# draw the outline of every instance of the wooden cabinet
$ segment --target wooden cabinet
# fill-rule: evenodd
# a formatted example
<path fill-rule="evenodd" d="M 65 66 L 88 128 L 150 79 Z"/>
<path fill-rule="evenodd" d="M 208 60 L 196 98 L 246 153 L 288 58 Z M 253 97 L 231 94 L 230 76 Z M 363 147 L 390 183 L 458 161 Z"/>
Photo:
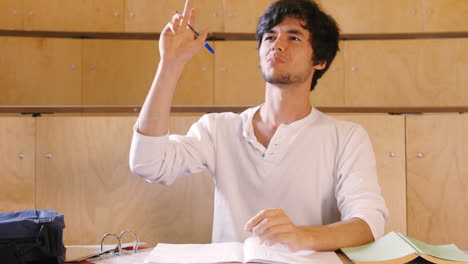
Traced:
<path fill-rule="evenodd" d="M 448 114 L 440 115 L 435 115 L 408 116 L 406 125 L 407 159 L 407 169 L 408 229 L 408 235 L 426 242 L 436 244 L 443 244 L 454 243 L 462 249 L 468 250 L 468 237 L 466 233 L 468 226 L 468 197 L 467 193 L 468 187 L 468 138 L 468 116 L 464 114 Z"/>
<path fill-rule="evenodd" d="M 54 31 L 71 31 L 94 32 L 124 32 L 124 0 L 100 0 L 78 1 L 50 0 L 36 1 L 38 0 L 24 0 L 24 30 Z"/>
<path fill-rule="evenodd" d="M 464 106 L 468 105 L 467 74 L 468 76 L 468 56 L 467 43 L 466 39 L 429 39 L 425 40 L 420 40 L 418 45 L 421 53 L 417 63 L 418 71 L 416 76 L 418 92 L 415 102 L 419 105 L 432 106 Z M 408 101 L 414 99 L 408 97 Z"/>
<path fill-rule="evenodd" d="M 424 32 L 464 32 L 468 31 L 468 25 L 466 16 L 468 13 L 468 1 L 464 0 L 423 0 L 424 6 Z"/>
<path fill-rule="evenodd" d="M 126 0 L 125 29 L 126 32 L 161 32 L 166 25 L 177 11 L 182 14 L 184 7 L 185 0 Z M 193 2 L 196 13 L 196 24 L 192 25 L 198 30 L 208 27 L 211 32 L 223 32 L 223 9 L 222 2 L 218 0 L 199 0 Z"/>
<path fill-rule="evenodd" d="M 173 105 L 214 105 L 214 71 L 215 57 L 220 54 L 213 55 L 206 49 L 203 46 L 194 57 L 187 63 L 176 89 L 173 101 Z M 214 42 L 207 42 L 217 51 Z"/>
<path fill-rule="evenodd" d="M 181 13 L 184 7 L 184 0 L 125 0 L 125 32 L 161 32 L 168 22 L 170 22 L 177 9 Z"/>
<path fill-rule="evenodd" d="M 83 85 L 83 99 L 85 105 L 142 105 L 154 79 L 159 61 L 158 42 L 149 40 L 84 40 L 83 59 L 84 64 Z M 173 104 L 192 105 L 208 105 L 213 103 L 213 67 L 214 59 L 212 54 L 202 48 L 186 66 L 175 93 Z"/>
<path fill-rule="evenodd" d="M 158 42 L 150 40 L 83 40 L 83 103 L 86 105 L 142 105 L 148 92 L 155 75 L 159 59 Z"/>
<path fill-rule="evenodd" d="M 96 244 L 104 233 L 118 233 L 123 230 L 132 230 L 139 235 L 140 241 L 148 242 L 151 247 L 158 242 L 181 243 L 206 243 L 211 241 L 211 229 L 213 213 L 213 183 L 209 174 L 205 173 L 180 179 L 170 186 L 150 184 L 130 172 L 128 165 L 128 153 L 136 117 L 43 117 L 37 120 L 37 194 L 36 203 L 38 209 L 55 209 L 64 214 L 67 227 L 64 231 L 64 244 Z M 172 120 L 172 133 L 186 133 L 187 118 L 179 117 Z M 190 117 L 191 124 L 194 118 Z"/>
<path fill-rule="evenodd" d="M 420 103 L 417 79 L 417 63 L 419 56 L 419 48 L 418 41 L 414 40 L 371 40 L 367 41 L 345 41 L 345 73 L 346 79 L 345 90 L 346 104 L 350 106 L 414 106 Z"/>
<path fill-rule="evenodd" d="M 466 48 L 464 39 L 426 39 L 422 40 L 388 40 L 346 41 L 345 46 L 346 106 L 371 106 L 375 107 L 384 106 L 394 107 L 417 106 L 423 107 L 428 106 L 460 106 L 468 104 L 467 92 L 460 80 L 466 78 L 467 70 Z"/>
<path fill-rule="evenodd" d="M 81 104 L 81 40 L 73 39 L 43 38 L 21 37 L 0 37 L 0 49 L 8 52 L 0 52 L 0 94 L 0 104 L 9 105 L 77 105 Z"/>
<path fill-rule="evenodd" d="M 29 209 L 34 208 L 35 204 L 35 118 L 17 117 L 10 117 L 0 116 L 0 166 L 1 170 L 0 183 L 0 212 L 4 212 Z"/>
<path fill-rule="evenodd" d="M 341 29 L 342 33 L 346 34 L 353 33 L 402 33 L 421 32 L 423 29 L 423 25 L 421 1 L 417 0 L 394 0 L 390 1 L 360 0 L 322 0 L 321 4 L 326 12 L 330 13 L 337 21 Z"/>
<path fill-rule="evenodd" d="M 257 41 L 224 41 L 215 43 L 216 51 L 214 77 L 214 105 L 257 105 L 264 101 L 265 83 L 262 77 L 258 60 Z"/>
<path fill-rule="evenodd" d="M 2 173 L 0 179 L 0 211 L 10 211 L 30 208 L 58 210 L 66 216 L 65 244 L 93 244 L 106 232 L 119 232 L 125 229 L 133 230 L 140 235 L 141 240 L 153 245 L 157 242 L 182 243 L 202 243 L 210 241 L 213 212 L 213 182 L 208 172 L 180 179 L 170 186 L 152 185 L 133 175 L 128 168 L 128 152 L 136 116 L 130 116 L 55 116 L 35 118 L 1 116 L 0 122 L 0 166 Z M 468 242 L 465 235 L 468 199 L 466 195 L 468 166 L 467 158 L 468 142 L 468 117 L 464 114 L 440 114 L 397 116 L 378 114 L 332 114 L 335 118 L 361 124 L 369 134 L 376 156 L 379 181 L 390 212 L 390 221 L 386 231 L 397 231 L 433 244 L 454 243 L 462 249 L 468 249 Z M 170 133 L 185 134 L 190 126 L 200 115 L 172 115 Z"/>
<path fill-rule="evenodd" d="M 224 28 L 225 32 L 236 33 L 255 33 L 257 24 L 259 18 L 272 1 L 273 0 L 223 0 L 224 8 Z"/>
<path fill-rule="evenodd" d="M 405 128 L 405 116 L 392 116 L 381 114 L 375 115 L 365 114 L 367 115 L 352 114 L 346 115 L 334 114 L 333 117 L 342 120 L 350 121 L 362 125 L 366 130 L 372 142 L 376 158 L 377 166 L 377 173 L 382 190 L 382 194 L 386 201 L 390 216 L 386 232 L 394 231 L 406 234 L 407 230 L 406 195 L 406 177 Z"/>
<path fill-rule="evenodd" d="M 18 0 L 2 0 L 0 3 L 0 29 L 13 30 L 23 30 L 23 2 Z"/>
<path fill-rule="evenodd" d="M 344 50 L 344 43 L 342 40 L 340 43 L 340 50 L 337 54 L 334 60 L 327 71 L 318 81 L 317 85 L 314 90 L 310 94 L 310 100 L 312 105 L 317 106 L 345 106 L 345 95 L 344 91 L 345 87 L 345 81 Z"/>
<path fill-rule="evenodd" d="M 77 1 L 49 0 L 38 1 L 34 0 L 3 0 L 0 4 L 0 29 L 51 31 L 112 32 L 161 32 L 164 27 L 171 19 L 176 10 L 182 12 L 184 5 L 184 0 L 99 0 Z M 336 19 L 344 34 L 361 34 L 374 33 L 378 34 L 395 33 L 440 32 L 466 32 L 468 28 L 465 17 L 468 10 L 468 3 L 464 0 L 395 0 L 391 1 L 355 0 L 322 0 L 317 2 Z M 194 2 L 194 7 L 197 11 L 197 28 L 209 27 L 210 32 L 254 33 L 260 16 L 274 0 L 200 0 Z"/>

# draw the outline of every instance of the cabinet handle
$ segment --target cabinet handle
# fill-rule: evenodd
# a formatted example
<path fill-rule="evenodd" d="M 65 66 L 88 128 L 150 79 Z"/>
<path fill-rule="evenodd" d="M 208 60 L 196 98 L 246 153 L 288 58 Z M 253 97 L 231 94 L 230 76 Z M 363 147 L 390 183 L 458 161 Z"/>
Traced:
<path fill-rule="evenodd" d="M 18 157 L 21 159 L 25 158 L 25 155 L 22 153 L 20 153 Z"/>
<path fill-rule="evenodd" d="M 389 156 L 393 158 L 394 157 L 396 157 L 396 153 L 395 152 L 391 152 L 390 151 Z"/>
<path fill-rule="evenodd" d="M 52 154 L 48 153 L 44 156 L 46 156 L 46 158 L 50 159 L 54 156 Z"/>
<path fill-rule="evenodd" d="M 415 155 L 419 158 L 422 158 L 423 157 L 423 153 L 419 152 Z"/>

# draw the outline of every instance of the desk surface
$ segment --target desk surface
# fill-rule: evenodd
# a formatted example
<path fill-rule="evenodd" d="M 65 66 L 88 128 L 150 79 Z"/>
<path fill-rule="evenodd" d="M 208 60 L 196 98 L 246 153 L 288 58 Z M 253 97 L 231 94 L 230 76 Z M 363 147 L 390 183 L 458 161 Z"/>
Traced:
<path fill-rule="evenodd" d="M 353 262 L 345 255 L 341 252 L 337 252 L 337 254 L 340 259 L 343 263 L 344 264 L 353 264 Z M 65 264 L 92 264 L 92 263 L 85 260 L 78 262 L 65 262 Z M 228 264 L 230 263 L 226 263 L 224 264 Z"/>

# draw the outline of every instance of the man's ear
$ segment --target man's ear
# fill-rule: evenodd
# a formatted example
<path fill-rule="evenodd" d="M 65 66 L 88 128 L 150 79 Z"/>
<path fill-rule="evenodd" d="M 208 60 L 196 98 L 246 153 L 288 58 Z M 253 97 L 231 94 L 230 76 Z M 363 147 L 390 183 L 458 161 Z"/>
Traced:
<path fill-rule="evenodd" d="M 315 69 L 316 70 L 322 70 L 326 67 L 327 63 L 328 62 L 322 61 L 324 62 L 320 62 L 312 67 Z"/>

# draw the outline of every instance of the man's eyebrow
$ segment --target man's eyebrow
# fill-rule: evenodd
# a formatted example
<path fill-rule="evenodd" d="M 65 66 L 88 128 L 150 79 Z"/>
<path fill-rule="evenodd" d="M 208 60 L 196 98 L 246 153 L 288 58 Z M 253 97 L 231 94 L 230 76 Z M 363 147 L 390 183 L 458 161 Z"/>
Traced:
<path fill-rule="evenodd" d="M 290 30 L 288 30 L 287 33 L 292 34 L 304 36 L 304 35 L 301 31 L 292 29 Z"/>
<path fill-rule="evenodd" d="M 291 30 L 287 30 L 288 35 L 289 34 L 291 34 L 303 36 L 305 35 L 299 30 L 293 29 L 289 29 Z M 265 33 L 269 34 L 273 34 L 278 32 L 277 31 L 272 29 L 269 30 Z"/>

